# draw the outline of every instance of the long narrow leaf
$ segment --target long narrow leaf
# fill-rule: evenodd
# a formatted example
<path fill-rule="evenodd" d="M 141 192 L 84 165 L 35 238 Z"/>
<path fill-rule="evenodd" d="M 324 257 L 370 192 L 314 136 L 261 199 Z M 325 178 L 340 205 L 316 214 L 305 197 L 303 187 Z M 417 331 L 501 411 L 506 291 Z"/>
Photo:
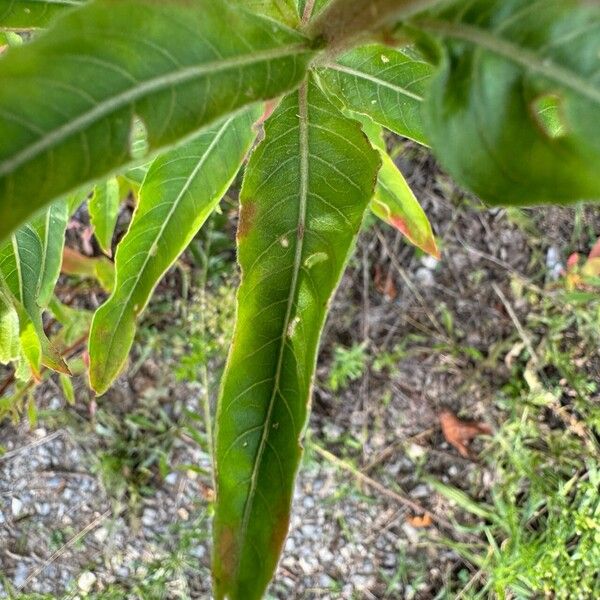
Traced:
<path fill-rule="evenodd" d="M 140 200 L 127 234 L 118 247 L 116 255 L 116 282 L 113 294 L 95 315 L 90 335 L 90 383 L 98 394 L 104 393 L 122 369 L 133 343 L 137 318 L 142 312 L 159 280 L 187 246 L 221 199 L 235 176 L 255 137 L 252 123 L 260 116 L 260 109 L 246 109 L 242 113 L 224 120 L 186 144 L 156 159 L 150 168 L 140 191 Z"/>
<path fill-rule="evenodd" d="M 17 313 L 9 299 L 4 297 L 0 289 L 0 364 L 6 365 L 12 361 L 17 360 L 20 354 L 19 333 L 19 322 Z"/>
<path fill-rule="evenodd" d="M 119 213 L 120 195 L 119 184 L 117 178 L 109 178 L 107 181 L 97 185 L 91 198 L 88 204 L 91 224 L 94 228 L 94 234 L 103 252 L 108 255 L 112 255 L 112 240 Z"/>
<path fill-rule="evenodd" d="M 402 233 L 408 241 L 425 252 L 439 259 L 440 255 L 430 222 L 416 197 L 404 177 L 387 152 L 382 127 L 366 116 L 351 112 L 347 113 L 361 122 L 363 129 L 371 142 L 380 152 L 382 163 L 378 178 L 374 196 L 371 201 L 371 209 L 376 216 Z"/>
<path fill-rule="evenodd" d="M 68 368 L 46 337 L 42 322 L 42 311 L 49 301 L 60 272 L 60 267 L 67 217 L 67 202 L 62 200 L 49 208 L 46 212 L 21 228 L 6 242 L 0 245 L 0 275 L 14 299 L 15 308 L 19 314 L 22 329 L 29 332 L 32 325 L 38 337 L 42 352 L 42 364 L 52 369 L 68 373 Z M 32 364 L 34 372 L 37 368 L 37 364 Z M 27 339 L 31 339 L 31 334 L 27 333 Z"/>
<path fill-rule="evenodd" d="M 218 406 L 216 447 L 217 505 L 214 527 L 214 573 L 217 598 L 252 600 L 260 598 L 273 574 L 288 527 L 293 484 L 301 453 L 300 441 L 305 426 L 320 335 L 329 304 L 349 256 L 374 187 L 380 158 L 356 123 L 343 116 L 312 81 L 284 99 L 266 125 L 265 139 L 253 155 L 246 173 L 241 196 L 241 218 L 238 232 L 239 260 L 243 276 L 238 295 L 236 328 Z"/>
<path fill-rule="evenodd" d="M 135 125 L 143 127 L 149 153 L 173 143 L 254 101 L 277 96 L 299 84 L 312 54 L 305 37 L 274 21 L 250 13 L 221 0 L 158 2 L 154 0 L 99 0 L 65 15 L 50 32 L 0 58 L 0 240 L 50 200 L 67 193 L 89 181 L 97 180 L 133 160 L 132 138 Z"/>

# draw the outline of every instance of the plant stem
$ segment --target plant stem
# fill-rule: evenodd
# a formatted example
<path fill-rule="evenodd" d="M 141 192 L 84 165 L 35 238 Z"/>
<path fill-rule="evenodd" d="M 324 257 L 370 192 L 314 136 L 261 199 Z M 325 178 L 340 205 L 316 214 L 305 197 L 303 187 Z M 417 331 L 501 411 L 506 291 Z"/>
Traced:
<path fill-rule="evenodd" d="M 208 356 L 205 360 L 200 368 L 203 391 L 202 396 L 202 403 L 204 415 L 207 440 L 211 462 L 211 476 L 213 489 L 216 489 L 214 462 L 213 428 L 210 401 L 210 381 L 207 362 Z M 207 291 L 211 245 L 214 226 L 213 219 L 209 219 L 206 238 L 207 236 L 206 246 L 202 254 L 202 266 L 200 284 L 200 302 L 201 306 L 200 317 L 200 325 L 203 338 L 205 338 L 207 329 L 206 322 Z"/>
<path fill-rule="evenodd" d="M 441 0 L 333 0 L 329 7 L 324 10 L 307 27 L 307 33 L 315 38 L 322 37 L 329 48 L 335 52 L 356 42 L 361 38 L 375 31 L 384 27 L 387 23 L 404 20 L 440 3 Z"/>

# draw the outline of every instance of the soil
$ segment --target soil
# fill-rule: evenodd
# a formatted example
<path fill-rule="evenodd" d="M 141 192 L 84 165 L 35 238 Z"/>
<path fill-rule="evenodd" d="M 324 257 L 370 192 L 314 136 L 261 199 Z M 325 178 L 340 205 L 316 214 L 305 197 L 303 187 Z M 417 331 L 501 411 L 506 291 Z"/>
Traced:
<path fill-rule="evenodd" d="M 483 498 L 493 476 L 475 459 L 462 457 L 441 435 L 438 416 L 443 410 L 496 427 L 502 418 L 495 404 L 495 394 L 509 374 L 502 361 L 477 360 L 498 351 L 504 357 L 515 340 L 515 321 L 528 313 L 527 301 L 513 294 L 514 283 L 542 287 L 550 275 L 545 262 L 555 253 L 563 265 L 570 251 L 586 252 L 592 234 L 600 236 L 600 220 L 587 208 L 559 208 L 513 211 L 484 208 L 478 201 L 461 193 L 422 150 L 407 144 L 399 164 L 425 208 L 440 242 L 443 258 L 439 263 L 419 254 L 388 227 L 373 223 L 363 231 L 355 256 L 341 284 L 324 334 L 305 458 L 298 480 L 290 533 L 270 596 L 283 599 L 362 598 L 430 599 L 471 567 L 439 541 L 445 537 L 469 541 L 445 519 L 449 506 L 425 481 L 429 475 Z M 56 380 L 49 380 L 35 392 L 38 405 L 48 412 L 33 429 L 25 422 L 0 425 L 0 443 L 7 451 L 0 459 L 0 572 L 15 589 L 67 597 L 150 577 L 158 577 L 156 564 L 170 572 L 166 598 L 210 598 L 210 457 L 186 434 L 174 436 L 166 471 L 153 465 L 143 485 L 150 489 L 132 504 L 131 494 L 118 497 L 102 482 L 97 457 L 109 447 L 97 411 L 106 411 L 119 422 L 144 402 L 165 412 L 176 428 L 185 420 L 186 409 L 198 412 L 199 386 L 175 381 L 161 348 L 140 353 L 131 362 L 139 367 L 120 379 L 110 393 L 96 402 L 80 380 L 76 382 L 77 405 L 67 408 Z M 325 384 L 336 345 L 348 346 L 365 343 L 371 358 L 404 346 L 394 359 L 394 369 L 372 369 L 335 394 Z M 354 466 L 379 486 L 369 485 L 314 449 L 313 443 Z M 158 296 L 176 297 L 181 284 L 174 270 L 161 287 Z M 391 281 L 384 294 L 376 289 L 375 272 Z M 485 448 L 485 440 L 474 441 L 474 454 Z M 433 516 L 433 521 L 421 520 L 421 508 Z M 0 597 L 7 597 L 8 585 L 0 586 Z M 128 598 L 146 598 L 132 589 Z M 167 570 L 179 555 L 188 557 Z M 509 315 L 503 296 L 515 313 Z"/>

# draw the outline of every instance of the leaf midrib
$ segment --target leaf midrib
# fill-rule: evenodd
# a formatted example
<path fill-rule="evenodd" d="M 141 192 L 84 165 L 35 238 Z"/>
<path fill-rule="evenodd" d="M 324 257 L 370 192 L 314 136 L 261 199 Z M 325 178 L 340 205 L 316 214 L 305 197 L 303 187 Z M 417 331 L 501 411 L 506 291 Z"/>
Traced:
<path fill-rule="evenodd" d="M 11 157 L 0 163 L 0 177 L 6 176 L 21 166 L 73 135 L 81 132 L 97 121 L 111 113 L 129 105 L 141 98 L 151 93 L 208 75 L 272 60 L 301 54 L 309 50 L 305 43 L 298 43 L 280 47 L 185 68 L 147 80 L 115 96 L 98 103 L 95 107 L 50 132 Z"/>
<path fill-rule="evenodd" d="M 300 177 L 297 239 L 293 266 L 292 279 L 288 296 L 286 312 L 283 324 L 276 370 L 273 380 L 273 388 L 269 403 L 266 417 L 262 427 L 262 434 L 251 477 L 251 483 L 245 505 L 240 532 L 240 537 L 242 541 L 246 538 L 257 486 L 258 475 L 264 452 L 267 447 L 271 420 L 280 381 L 286 344 L 285 341 L 289 327 L 296 295 L 298 281 L 302 260 L 305 226 L 307 209 L 309 169 L 308 114 L 308 87 L 305 80 L 298 90 L 299 119 L 300 161 Z M 238 570 L 241 565 L 241 558 L 238 558 L 237 566 Z"/>
<path fill-rule="evenodd" d="M 420 102 L 421 102 L 425 99 L 421 96 L 401 86 L 396 85 L 390 82 L 356 69 L 337 63 L 327 64 L 327 68 L 369 81 L 383 87 L 386 87 L 398 93 L 406 96 Z"/>
<path fill-rule="evenodd" d="M 215 137 L 211 142 L 186 181 L 172 205 L 150 247 L 153 248 L 157 246 L 180 203 L 192 184 L 197 175 L 235 117 L 239 115 L 239 111 L 225 121 Z M 122 307 L 118 319 L 114 321 L 113 334 L 110 338 L 109 347 L 107 356 L 111 356 L 115 340 L 118 336 L 116 335 L 126 310 L 130 304 L 133 296 L 150 260 L 153 256 L 150 249 L 146 254 L 144 261 L 136 276 L 133 284 L 126 298 L 122 303 Z M 109 362 L 105 361 L 101 380 L 105 381 Z M 139 308 L 140 314 L 146 306 Z M 115 285 L 115 294 L 118 289 L 118 285 Z"/>
<path fill-rule="evenodd" d="M 451 38 L 468 42 L 479 48 L 487 50 L 505 58 L 523 67 L 527 70 L 543 76 L 591 100 L 600 105 L 600 88 L 590 84 L 576 73 L 553 62 L 548 58 L 542 58 L 532 51 L 505 39 L 492 35 L 486 30 L 474 26 L 449 22 L 440 20 L 418 20 L 413 24 L 427 31 Z"/>

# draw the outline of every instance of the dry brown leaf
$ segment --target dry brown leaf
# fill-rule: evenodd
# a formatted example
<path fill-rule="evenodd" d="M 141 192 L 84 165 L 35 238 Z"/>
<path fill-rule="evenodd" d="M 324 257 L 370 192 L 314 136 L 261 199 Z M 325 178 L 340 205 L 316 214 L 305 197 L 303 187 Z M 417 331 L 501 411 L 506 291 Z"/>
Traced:
<path fill-rule="evenodd" d="M 428 514 L 424 514 L 426 515 L 412 517 L 407 520 L 410 525 L 415 528 L 426 528 L 432 525 L 433 522 L 431 516 Z"/>
<path fill-rule="evenodd" d="M 396 299 L 398 294 L 391 270 L 385 276 L 381 266 L 377 264 L 374 270 L 374 285 L 377 291 L 383 295 L 390 302 Z"/>
<path fill-rule="evenodd" d="M 488 435 L 492 433 L 491 427 L 487 424 L 483 422 L 469 421 L 462 420 L 458 418 L 449 410 L 442 410 L 438 416 L 443 435 L 447 442 L 457 449 L 460 455 L 466 458 L 472 457 L 467 446 L 471 440 L 480 435 Z"/>

